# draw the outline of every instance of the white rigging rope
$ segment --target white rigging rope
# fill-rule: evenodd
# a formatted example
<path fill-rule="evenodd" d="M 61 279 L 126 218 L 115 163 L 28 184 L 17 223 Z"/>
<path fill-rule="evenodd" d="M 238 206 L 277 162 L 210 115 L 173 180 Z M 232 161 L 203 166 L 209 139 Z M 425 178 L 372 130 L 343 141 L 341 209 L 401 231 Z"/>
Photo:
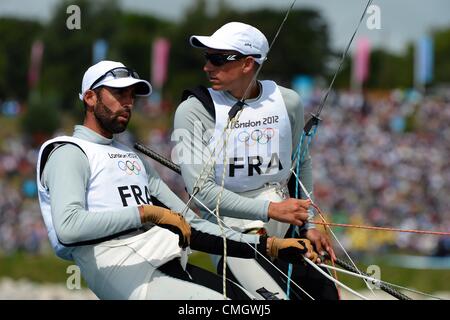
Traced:
<path fill-rule="evenodd" d="M 347 286 L 336 279 L 335 279 L 327 273 L 324 271 L 314 263 L 308 259 L 306 258 L 303 259 L 311 266 L 319 272 L 328 279 L 337 285 L 343 288 L 349 292 L 357 296 L 363 300 L 368 300 L 368 298 L 364 296 L 352 289 Z"/>
<path fill-rule="evenodd" d="M 328 265 L 323 263 L 318 266 L 323 267 L 332 270 L 333 270 L 350 275 L 355 277 L 362 278 L 366 279 L 366 280 L 371 282 L 373 285 L 378 286 L 382 283 L 383 284 L 398 288 L 418 294 L 439 300 L 445 300 L 445 299 L 426 293 L 419 291 L 418 290 L 405 287 L 375 278 L 368 276 L 360 274 L 355 273 L 344 269 L 333 266 Z"/>
<path fill-rule="evenodd" d="M 313 297 L 294 281 L 291 279 L 281 270 L 272 262 L 265 256 L 256 249 L 253 245 L 246 241 L 246 240 L 242 239 L 242 241 L 251 247 L 254 252 L 260 256 L 270 264 L 273 268 L 279 272 L 286 278 L 295 286 L 299 289 L 312 300 L 316 300 Z M 231 230 L 235 232 L 237 232 L 227 225 L 215 212 L 210 209 L 197 198 L 195 198 L 196 201 L 211 214 L 214 215 L 217 219 L 221 221 L 222 225 Z"/>
<path fill-rule="evenodd" d="M 355 269 L 362 275 L 361 271 L 360 271 L 351 257 L 338 238 L 335 234 L 330 226 L 326 226 L 326 227 L 330 232 L 340 247 Z M 313 200 L 301 181 L 294 171 L 292 171 L 297 181 L 300 185 L 303 191 L 311 202 L 313 204 L 315 204 Z M 363 279 L 363 280 L 368 288 L 374 296 L 376 296 L 373 290 L 370 285 L 369 285 L 365 279 Z M 320 218 L 326 222 L 324 218 L 320 214 Z"/>
<path fill-rule="evenodd" d="M 195 181 L 192 194 L 187 202 L 185 207 L 182 212 L 183 216 L 188 209 L 193 198 L 217 218 L 218 224 L 221 231 L 224 243 L 223 266 L 223 292 L 225 300 L 226 298 L 226 258 L 227 254 L 226 249 L 226 236 L 223 227 L 225 224 L 220 217 L 220 205 L 222 198 L 226 173 L 226 164 L 227 144 L 230 133 L 227 132 L 238 119 L 243 110 L 244 102 L 259 73 L 264 63 L 263 60 L 258 67 L 252 79 L 244 92 L 243 96 L 239 102 L 242 103 L 242 107 L 237 113 L 235 117 L 231 119 L 229 118 L 221 136 L 226 135 L 218 154 L 223 150 L 223 168 L 221 185 L 216 204 L 215 213 L 202 203 L 196 196 L 203 186 L 208 176 L 213 169 L 216 163 L 216 156 L 215 152 L 220 139 L 216 140 L 216 144 L 207 161 L 202 168 L 201 172 Z M 269 47 L 267 54 L 269 53 L 296 1 L 294 0 L 289 8 L 272 41 Z M 332 230 L 328 228 L 346 255 L 358 272 L 360 272 L 353 261 Z M 366 10 L 372 0 L 369 0 L 365 10 L 353 35 L 344 53 L 343 60 L 360 25 Z M 339 68 L 335 74 L 321 106 L 322 107 L 338 73 L 342 65 L 342 60 Z M 306 190 L 297 175 L 293 172 L 296 178 L 300 183 L 305 193 L 312 202 L 311 196 Z M 319 268 L 320 272 L 328 278 L 331 277 Z M 298 287 L 290 278 L 283 273 L 282 274 Z M 366 281 L 367 287 L 374 293 Z M 302 288 L 301 290 L 306 294 L 306 293 Z M 271 265 L 277 269 L 275 265 Z"/>
<path fill-rule="evenodd" d="M 216 217 L 218 218 L 218 222 L 224 241 L 224 251 L 223 258 L 224 256 L 223 273 L 223 290 L 224 298 L 226 298 L 226 237 L 220 222 L 219 221 L 220 205 L 224 188 L 224 184 L 226 171 L 226 153 L 227 155 L 226 145 L 230 134 L 227 129 L 234 127 L 232 125 L 237 122 L 242 111 L 243 110 L 244 102 L 250 90 L 256 81 L 256 79 L 265 61 L 264 59 L 259 65 L 249 84 L 246 88 L 242 97 L 238 102 L 242 107 L 232 119 L 229 118 L 221 136 L 225 135 L 224 143 L 222 145 L 221 150 L 224 149 L 224 161 L 221 188 L 218 195 L 218 200 L 216 204 Z M 187 210 L 190 203 L 195 196 L 200 190 L 214 166 L 216 162 L 216 157 L 212 158 L 215 153 L 219 140 L 217 140 L 216 144 L 208 160 L 203 167 L 201 172 L 194 184 L 193 191 L 185 207 L 182 212 L 183 216 Z M 267 57 L 281 30 L 286 20 L 296 1 L 294 0 L 289 8 L 272 41 L 268 49 L 266 56 Z M 210 168 L 207 167 L 211 161 L 212 163 Z"/>

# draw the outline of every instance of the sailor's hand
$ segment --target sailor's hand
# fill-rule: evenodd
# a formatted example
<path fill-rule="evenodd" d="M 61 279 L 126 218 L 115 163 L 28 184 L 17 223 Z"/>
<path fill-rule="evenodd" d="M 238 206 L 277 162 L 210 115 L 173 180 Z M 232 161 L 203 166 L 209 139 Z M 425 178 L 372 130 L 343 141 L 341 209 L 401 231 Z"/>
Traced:
<path fill-rule="evenodd" d="M 149 205 L 143 205 L 139 207 L 139 211 L 141 219 L 141 223 L 151 222 L 160 227 L 165 228 L 175 233 L 179 236 L 179 247 L 186 248 L 190 243 L 191 229 L 189 223 L 179 214 L 175 212 L 165 208 L 157 206 Z"/>
<path fill-rule="evenodd" d="M 268 217 L 274 219 L 278 221 L 287 223 L 299 226 L 301 227 L 308 218 L 308 209 L 311 204 L 311 200 L 305 200 L 290 198 L 281 202 L 270 202 L 268 213 Z"/>
<path fill-rule="evenodd" d="M 327 252 L 329 256 L 334 262 L 337 259 L 333 249 L 331 245 L 331 242 L 328 236 L 324 233 L 316 229 L 309 229 L 306 233 L 305 235 L 307 239 L 309 239 L 314 246 L 316 251 L 322 256 L 326 256 Z"/>
<path fill-rule="evenodd" d="M 290 263 L 297 264 L 301 263 L 303 258 L 299 256 L 302 255 L 307 258 L 316 263 L 320 263 L 320 259 L 318 259 L 318 255 L 315 251 L 311 243 L 308 239 L 299 238 L 295 238 L 281 239 L 274 237 L 269 237 L 267 240 L 267 254 L 271 257 L 280 259 Z"/>

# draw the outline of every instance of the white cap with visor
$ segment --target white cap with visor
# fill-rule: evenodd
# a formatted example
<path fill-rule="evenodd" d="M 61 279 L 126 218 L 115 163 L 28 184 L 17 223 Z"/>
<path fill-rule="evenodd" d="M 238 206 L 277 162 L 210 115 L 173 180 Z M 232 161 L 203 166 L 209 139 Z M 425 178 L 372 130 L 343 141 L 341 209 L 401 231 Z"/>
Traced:
<path fill-rule="evenodd" d="M 267 40 L 263 33 L 253 26 L 239 22 L 231 22 L 224 25 L 216 31 L 210 36 L 202 36 L 194 35 L 190 37 L 190 43 L 193 47 L 202 48 L 208 48 L 220 50 L 230 50 L 237 51 L 244 55 L 250 55 L 254 57 L 256 62 L 260 64 L 266 60 L 269 49 L 268 41 Z"/>
<path fill-rule="evenodd" d="M 136 91 L 135 90 L 136 95 L 146 96 L 151 94 L 152 88 L 149 82 L 140 78 L 136 72 L 119 62 L 104 60 L 106 61 L 101 61 L 89 68 L 85 73 L 83 77 L 81 91 L 79 95 L 80 100 L 83 100 L 86 91 L 94 89 L 101 86 L 106 86 L 116 88 L 123 88 L 135 85 Z"/>

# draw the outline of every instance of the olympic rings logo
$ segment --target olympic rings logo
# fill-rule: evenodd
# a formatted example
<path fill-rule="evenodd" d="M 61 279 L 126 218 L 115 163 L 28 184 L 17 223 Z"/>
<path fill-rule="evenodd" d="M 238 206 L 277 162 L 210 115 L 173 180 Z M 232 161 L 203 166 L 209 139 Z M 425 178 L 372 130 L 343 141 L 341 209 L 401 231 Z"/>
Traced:
<path fill-rule="evenodd" d="M 272 128 L 266 128 L 264 129 L 256 129 L 249 133 L 246 131 L 241 131 L 237 136 L 238 141 L 244 143 L 249 146 L 252 146 L 257 143 L 260 144 L 267 144 L 273 138 L 275 134 L 275 130 Z"/>
<path fill-rule="evenodd" d="M 141 170 L 141 168 L 137 161 L 130 162 L 132 161 L 127 160 L 126 162 L 123 161 L 119 161 L 118 164 L 119 169 L 123 171 L 127 174 L 130 175 L 134 173 L 135 175 L 139 175 Z"/>

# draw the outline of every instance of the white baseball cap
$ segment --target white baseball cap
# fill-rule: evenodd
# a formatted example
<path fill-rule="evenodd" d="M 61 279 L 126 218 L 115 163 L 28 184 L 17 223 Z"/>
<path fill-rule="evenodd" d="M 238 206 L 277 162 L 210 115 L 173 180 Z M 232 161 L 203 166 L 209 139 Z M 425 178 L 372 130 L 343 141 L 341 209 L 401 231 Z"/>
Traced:
<path fill-rule="evenodd" d="M 138 74 L 127 68 L 119 62 L 103 60 L 87 69 L 83 77 L 81 91 L 79 97 L 82 101 L 87 90 L 91 90 L 101 86 L 105 86 L 117 88 L 124 88 L 132 85 L 136 85 L 136 95 L 141 95 L 145 96 L 151 94 L 152 88 L 149 82 L 138 78 Z"/>
<path fill-rule="evenodd" d="M 190 43 L 193 47 L 202 48 L 208 48 L 220 50 L 232 50 L 237 51 L 244 55 L 258 55 L 254 60 L 260 64 L 266 59 L 269 48 L 268 42 L 263 33 L 253 26 L 239 22 L 231 22 L 224 25 L 210 36 L 202 36 L 194 35 L 190 37 Z"/>

